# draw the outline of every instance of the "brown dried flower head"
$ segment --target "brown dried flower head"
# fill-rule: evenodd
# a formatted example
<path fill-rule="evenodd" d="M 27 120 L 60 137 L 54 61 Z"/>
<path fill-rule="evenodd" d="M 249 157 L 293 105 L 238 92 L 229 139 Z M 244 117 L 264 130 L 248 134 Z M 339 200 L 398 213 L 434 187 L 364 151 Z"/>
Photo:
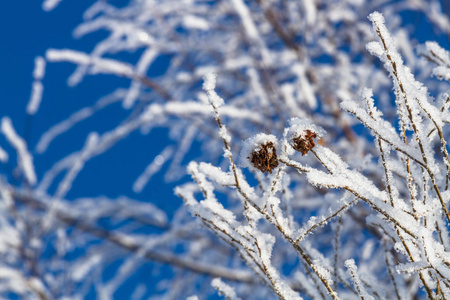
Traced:
<path fill-rule="evenodd" d="M 251 155 L 251 162 L 254 166 L 254 167 L 258 169 L 262 172 L 267 172 L 272 173 L 272 170 L 278 166 L 278 161 L 276 151 L 273 142 L 269 142 L 261 145 L 261 149 L 257 151 L 253 151 Z"/>
<path fill-rule="evenodd" d="M 317 138 L 317 134 L 313 132 L 310 130 L 305 130 L 307 131 L 301 134 L 297 137 L 293 139 L 293 145 L 292 145 L 294 149 L 300 152 L 304 155 L 310 150 L 315 147 L 315 143 L 313 139 L 313 138 Z"/>

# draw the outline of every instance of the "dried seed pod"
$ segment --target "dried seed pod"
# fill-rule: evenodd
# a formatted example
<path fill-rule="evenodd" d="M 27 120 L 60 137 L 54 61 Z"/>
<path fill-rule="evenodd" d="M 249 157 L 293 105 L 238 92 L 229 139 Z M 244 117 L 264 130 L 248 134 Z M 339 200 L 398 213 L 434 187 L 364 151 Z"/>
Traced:
<path fill-rule="evenodd" d="M 284 132 L 283 148 L 284 152 L 288 155 L 294 155 L 296 151 L 301 152 L 303 156 L 316 145 L 313 139 L 316 138 L 321 138 L 327 133 L 322 128 L 313 124 L 310 120 L 302 118 L 293 118 L 289 120 L 289 127 L 286 128 Z"/>
<path fill-rule="evenodd" d="M 268 142 L 265 144 L 261 144 L 259 150 L 256 150 L 251 153 L 251 162 L 255 168 L 259 169 L 262 173 L 267 172 L 272 173 L 272 170 L 278 166 L 278 160 L 275 148 L 273 142 Z"/>
<path fill-rule="evenodd" d="M 313 132 L 310 130 L 306 130 L 306 131 L 302 133 L 297 137 L 292 139 L 293 143 L 292 147 L 296 150 L 300 152 L 304 155 L 315 146 L 315 142 L 314 142 L 313 138 L 317 138 L 317 134 Z"/>

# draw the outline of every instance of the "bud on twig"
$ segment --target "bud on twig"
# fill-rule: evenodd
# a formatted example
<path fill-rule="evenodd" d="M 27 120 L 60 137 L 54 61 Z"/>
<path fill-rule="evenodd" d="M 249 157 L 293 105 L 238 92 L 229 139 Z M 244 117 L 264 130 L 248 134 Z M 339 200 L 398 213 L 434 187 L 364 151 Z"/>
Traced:
<path fill-rule="evenodd" d="M 302 133 L 297 137 L 292 140 L 294 149 L 300 152 L 304 155 L 310 150 L 315 147 L 315 143 L 313 139 L 313 138 L 317 138 L 317 134 L 313 132 L 310 130 L 306 130 L 306 131 Z"/>
<path fill-rule="evenodd" d="M 284 136 L 284 148 L 287 155 L 293 155 L 295 151 L 299 152 L 303 155 L 307 154 L 310 150 L 314 148 L 316 145 L 314 138 L 320 138 L 325 135 L 325 131 L 320 127 L 315 125 L 310 121 L 306 119 L 294 118 L 289 120 L 289 127 L 285 129 Z"/>
<path fill-rule="evenodd" d="M 272 170 L 278 166 L 278 160 L 275 147 L 272 142 L 268 142 L 267 144 L 261 145 L 260 150 L 252 152 L 251 161 L 254 167 L 258 169 L 262 172 L 267 172 L 272 173 Z"/>
<path fill-rule="evenodd" d="M 242 166 L 255 170 L 255 169 L 259 170 L 264 173 L 267 172 L 272 173 L 272 170 L 278 167 L 278 163 L 277 151 L 278 145 L 277 138 L 273 135 L 269 135 L 260 133 L 244 141 L 243 148 L 241 154 L 241 162 Z"/>

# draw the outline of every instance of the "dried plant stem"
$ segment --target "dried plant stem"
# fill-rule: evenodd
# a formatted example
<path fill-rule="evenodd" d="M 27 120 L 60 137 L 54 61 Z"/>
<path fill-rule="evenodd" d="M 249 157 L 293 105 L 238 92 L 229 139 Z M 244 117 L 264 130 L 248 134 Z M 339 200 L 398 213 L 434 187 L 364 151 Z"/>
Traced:
<path fill-rule="evenodd" d="M 391 265 L 389 257 L 390 253 L 387 248 L 386 242 L 384 242 L 385 258 L 385 260 L 388 272 L 393 284 L 396 296 L 398 300 L 401 300 L 400 294 L 398 289 L 398 285 L 395 278 L 393 268 L 393 266 Z"/>
<path fill-rule="evenodd" d="M 336 217 L 342 215 L 340 214 L 358 201 L 358 198 L 355 198 L 355 199 L 348 203 L 344 205 L 337 210 L 328 217 L 317 223 L 313 225 L 303 232 L 301 236 L 296 239 L 295 242 L 298 243 L 303 240 L 306 236 L 317 228 L 319 228 L 323 225 L 327 223 L 332 219 Z"/>
<path fill-rule="evenodd" d="M 349 269 L 350 275 L 351 275 L 353 280 L 352 280 L 356 289 L 361 300 L 362 300 L 366 299 L 362 296 L 362 293 L 364 289 L 363 287 L 359 285 L 359 277 L 350 267 Z"/>
<path fill-rule="evenodd" d="M 417 220 L 418 219 L 417 212 L 414 202 L 415 202 L 413 177 L 411 170 L 410 160 L 407 156 L 405 160 L 407 175 L 407 179 L 409 194 L 410 194 L 411 206 L 413 210 L 414 214 L 414 218 Z M 403 133 L 404 143 L 406 145 L 408 144 L 406 134 L 405 125 L 402 121 L 401 126 L 401 128 Z"/>
<path fill-rule="evenodd" d="M 398 72 L 396 64 L 392 59 L 390 55 L 384 38 L 376 21 L 374 23 L 377 28 L 376 32 L 380 39 L 383 45 L 387 58 L 391 63 L 393 70 L 393 74 L 398 82 L 398 86 L 401 92 L 402 96 L 404 100 L 405 107 L 408 113 L 408 117 L 411 123 L 411 125 L 417 137 L 417 141 L 422 155 L 424 166 L 428 173 L 433 184 L 435 190 L 446 216 L 448 223 L 450 223 L 450 214 L 447 208 L 440 191 L 436 181 L 435 177 L 428 164 L 428 160 L 425 154 L 424 148 L 421 140 L 418 134 L 417 126 L 414 121 L 412 114 L 412 110 L 409 103 L 403 84 L 398 75 Z"/>
<path fill-rule="evenodd" d="M 253 207 L 280 231 L 285 239 L 289 242 L 300 255 L 301 257 L 315 273 L 318 276 L 333 299 L 338 300 L 336 292 L 332 289 L 327 280 L 323 277 L 304 251 L 284 230 L 271 216 L 257 205 L 251 199 L 242 189 L 240 184 L 236 166 L 233 160 L 232 155 L 228 141 L 224 137 L 223 140 L 226 150 L 230 152 L 228 155 L 234 177 L 236 182 L 236 186 L 237 190 L 241 196 L 245 199 L 244 205 L 247 203 Z M 210 103 L 214 111 L 215 117 L 219 127 L 220 131 L 223 132 L 224 128 L 221 121 L 217 106 L 212 102 Z M 207 93 L 212 93 L 212 90 L 207 90 Z M 244 206 L 244 208 L 248 209 L 248 206 Z M 209 94 L 210 98 L 212 96 Z"/>
<path fill-rule="evenodd" d="M 161 253 L 147 249 L 142 245 L 129 239 L 124 238 L 121 234 L 110 231 L 88 223 L 83 221 L 79 218 L 61 210 L 57 209 L 54 215 L 60 222 L 84 232 L 105 240 L 130 252 L 137 253 L 146 259 L 157 262 L 170 265 L 181 268 L 186 269 L 199 274 L 204 274 L 213 277 L 220 277 L 227 280 L 234 281 L 251 283 L 255 281 L 251 273 L 237 272 L 234 270 L 216 266 L 213 268 L 208 264 L 204 264 L 200 262 L 182 258 L 173 254 L 167 253 Z M 37 210 L 46 211 L 50 208 L 48 205 L 30 196 L 12 192 L 15 200 Z"/>
<path fill-rule="evenodd" d="M 396 228 L 396 230 L 397 234 L 401 241 L 406 251 L 411 262 L 415 262 L 416 261 L 409 248 L 405 240 L 402 235 L 402 234 L 398 228 Z M 419 271 L 418 274 L 421 281 L 424 286 L 426 291 L 429 298 L 429 299 L 433 299 L 433 293 L 431 289 L 428 285 L 422 273 L 422 271 Z"/>
<path fill-rule="evenodd" d="M 279 299 L 283 299 L 284 300 L 285 298 L 280 290 L 277 283 L 273 278 L 273 277 L 270 272 L 269 268 L 262 258 L 262 252 L 257 239 L 251 234 L 248 231 L 247 233 L 254 239 L 254 243 L 258 251 L 259 257 L 262 265 L 263 271 L 263 272 L 266 276 L 270 282 L 271 285 L 275 293 L 278 297 Z"/>
<path fill-rule="evenodd" d="M 419 160 L 413 156 L 406 150 L 399 147 L 392 141 L 387 138 L 381 133 L 379 131 L 375 126 L 371 126 L 370 124 L 365 123 L 363 119 L 357 115 L 356 116 L 353 112 L 349 112 L 352 114 L 360 121 L 372 131 L 375 135 L 388 144 L 395 150 L 405 155 L 418 164 L 423 167 L 426 167 L 425 163 Z"/>
<path fill-rule="evenodd" d="M 342 188 L 350 192 L 358 198 L 359 198 L 371 206 L 375 210 L 383 215 L 390 221 L 394 224 L 399 227 L 407 233 L 414 238 L 418 237 L 407 228 L 401 224 L 393 217 L 377 206 L 370 200 L 347 186 L 342 186 Z M 295 168 L 302 172 L 309 172 L 310 168 L 302 166 L 303 165 L 287 160 L 281 156 L 280 161 L 287 165 Z M 314 150 L 311 151 L 326 169 L 330 172 L 330 168 L 326 164 Z"/>
<path fill-rule="evenodd" d="M 425 107 L 423 107 L 419 101 L 417 101 L 419 105 L 422 109 L 427 115 L 430 120 L 432 121 L 435 126 L 435 128 L 438 132 L 439 137 L 441 144 L 442 152 L 444 156 L 444 162 L 446 166 L 447 170 L 447 172 L 446 177 L 449 178 L 450 176 L 450 159 L 448 154 L 447 147 L 446 148 L 447 143 L 444 137 L 444 135 L 441 128 L 434 119 L 429 111 L 427 111 Z"/>
<path fill-rule="evenodd" d="M 338 269 L 339 250 L 340 242 L 340 232 L 342 224 L 342 216 L 339 216 L 336 227 L 335 231 L 334 248 L 335 253 L 334 254 L 334 267 L 333 279 L 334 286 L 332 287 L 336 290 L 337 289 Z"/>
<path fill-rule="evenodd" d="M 260 277 L 262 281 L 266 281 L 267 279 L 265 275 L 263 267 L 259 263 L 254 257 L 255 251 L 245 246 L 239 241 L 233 238 L 224 230 L 219 228 L 213 223 L 209 220 L 205 219 L 198 215 L 195 215 L 200 218 L 207 228 L 208 227 L 211 231 L 218 233 L 218 237 L 222 239 L 226 243 L 233 247 L 240 256 L 253 271 L 256 274 Z M 224 238 L 225 235 L 228 239 Z"/>
<path fill-rule="evenodd" d="M 378 143 L 378 147 L 380 152 L 380 154 L 385 175 L 386 185 L 387 188 L 391 206 L 394 207 L 394 202 L 392 192 L 391 179 L 390 181 L 389 171 L 390 171 L 387 165 L 384 148 L 382 144 L 382 142 L 378 135 L 375 135 L 376 141 Z M 369 103 L 369 99 L 365 98 L 367 106 L 369 113 L 373 120 L 375 120 L 374 113 L 372 110 L 372 106 Z"/>
<path fill-rule="evenodd" d="M 318 281 L 317 277 L 312 274 L 309 267 L 304 260 L 301 260 L 302 263 L 305 269 L 305 271 L 308 276 L 308 278 L 310 278 L 314 284 L 318 292 L 322 297 L 322 299 L 326 299 L 326 297 L 325 295 L 320 288 L 320 284 Z M 312 295 L 308 295 L 310 296 L 310 298 L 314 299 L 314 296 Z M 308 291 L 305 292 L 308 294 L 309 294 Z"/>

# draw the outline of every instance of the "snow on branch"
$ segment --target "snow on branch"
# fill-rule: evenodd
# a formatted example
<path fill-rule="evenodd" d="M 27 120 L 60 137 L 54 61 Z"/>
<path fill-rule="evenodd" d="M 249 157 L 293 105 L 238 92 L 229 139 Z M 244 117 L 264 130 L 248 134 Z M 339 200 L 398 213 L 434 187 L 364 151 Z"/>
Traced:
<path fill-rule="evenodd" d="M 21 169 L 27 181 L 31 185 L 36 184 L 37 180 L 33 162 L 33 158 L 28 149 L 25 140 L 18 135 L 13 127 L 11 119 L 7 117 L 3 117 L 1 121 L 1 131 L 6 138 L 9 142 L 15 149 L 17 153 L 17 159 L 19 168 Z"/>
<path fill-rule="evenodd" d="M 215 278 L 211 281 L 211 285 L 220 293 L 218 294 L 225 296 L 227 300 L 240 300 L 239 296 L 238 298 L 235 291 L 235 290 L 229 285 L 224 282 L 219 278 Z"/>
<path fill-rule="evenodd" d="M 428 41 L 423 45 L 418 48 L 418 53 L 428 60 L 437 66 L 433 69 L 433 75 L 440 79 L 450 81 L 450 52 L 446 50 L 439 46 L 436 42 L 432 42 Z"/>
<path fill-rule="evenodd" d="M 59 5 L 62 0 L 44 0 L 43 5 L 42 3 L 42 8 L 46 11 L 50 11 L 54 9 Z"/>
<path fill-rule="evenodd" d="M 66 49 L 49 49 L 46 53 L 46 59 L 50 62 L 70 62 L 75 64 L 89 67 L 91 74 L 96 74 L 100 73 L 109 74 L 114 74 L 120 76 L 133 77 L 134 73 L 134 68 L 130 65 L 116 60 L 103 58 L 92 56 L 88 54 L 83 52 Z"/>
<path fill-rule="evenodd" d="M 448 33 L 448 7 L 438 0 L 334 1 L 268 1 L 138 0 L 115 7 L 114 1 L 97 1 L 84 13 L 82 23 L 73 31 L 76 39 L 91 33 L 92 49 L 50 49 L 35 61 L 23 139 L 6 116 L 2 118 L 0 130 L 5 138 L 0 148 L 0 254 L 0 297 L 54 299 L 112 298 L 133 284 L 130 298 L 206 299 L 216 292 L 227 299 L 439 299 L 450 299 L 450 212 L 450 157 L 447 150 L 450 98 L 448 91 L 450 57 L 442 37 Z M 49 105 L 41 106 L 44 91 L 52 88 L 50 62 L 68 62 L 76 67 L 67 84 L 78 85 L 86 75 L 120 77 L 125 86 L 103 85 L 104 90 L 86 93 L 91 96 L 106 92 L 101 99 L 86 98 L 81 109 L 69 113 L 40 133 L 33 123 L 50 112 Z M 97 168 L 95 176 L 107 181 L 98 194 L 74 198 L 70 196 L 88 193 L 98 182 L 82 171 L 93 158 L 120 150 L 120 163 L 130 164 L 139 174 L 125 174 L 119 170 Z M 432 28 L 427 34 L 428 41 L 414 55 L 414 44 L 422 32 L 404 16 L 413 15 Z M 176 184 L 175 193 L 181 200 L 172 202 L 172 195 L 159 194 L 157 177 Z M 61 0 L 43 0 L 43 9 L 49 11 L 61 4 Z M 72 140 L 73 149 L 58 146 L 67 136 L 85 134 Z M 17 168 L 13 165 L 7 142 L 17 151 Z M 167 146 L 159 134 L 166 131 L 171 142 Z M 157 271 L 161 264 L 170 271 L 145 273 L 149 269 Z M 139 151 L 145 158 L 138 162 L 132 151 Z M 124 147 L 113 147 L 122 140 Z M 36 174 L 44 174 L 39 183 Z M 137 192 L 143 199 L 133 199 Z"/>

